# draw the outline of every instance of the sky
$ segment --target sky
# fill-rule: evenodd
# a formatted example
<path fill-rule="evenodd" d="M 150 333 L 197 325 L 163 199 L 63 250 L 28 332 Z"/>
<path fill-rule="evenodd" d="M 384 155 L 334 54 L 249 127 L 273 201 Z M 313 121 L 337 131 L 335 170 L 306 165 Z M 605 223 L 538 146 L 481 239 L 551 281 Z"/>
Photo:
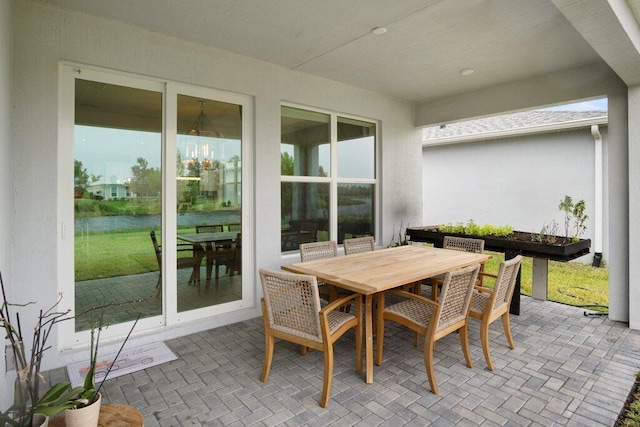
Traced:
<path fill-rule="evenodd" d="M 553 111 L 608 111 L 608 99 L 606 98 L 599 99 L 568 104 L 545 108 L 541 108 L 540 110 Z"/>
<path fill-rule="evenodd" d="M 88 174 L 100 177 L 97 183 L 126 183 L 131 177 L 131 167 L 137 164 L 137 159 L 142 156 L 148 163 L 148 167 L 159 168 L 161 164 L 161 149 L 162 139 L 160 133 L 77 125 L 75 126 L 74 159 L 81 161 Z M 208 159 L 226 160 L 235 155 L 240 155 L 240 146 L 239 141 L 221 138 L 205 138 L 188 135 L 179 135 L 177 143 L 179 151 L 183 159 L 190 158 L 196 153 L 199 159 L 203 160 L 205 154 Z"/>

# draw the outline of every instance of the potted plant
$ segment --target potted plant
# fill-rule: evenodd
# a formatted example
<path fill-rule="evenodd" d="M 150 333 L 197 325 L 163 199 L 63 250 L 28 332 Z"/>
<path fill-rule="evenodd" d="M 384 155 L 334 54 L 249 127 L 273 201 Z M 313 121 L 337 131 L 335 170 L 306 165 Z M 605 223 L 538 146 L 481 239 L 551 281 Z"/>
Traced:
<path fill-rule="evenodd" d="M 40 397 L 42 376 L 40 372 L 41 364 L 45 352 L 49 347 L 46 342 L 54 326 L 62 321 L 71 319 L 70 310 L 64 312 L 56 311 L 61 297 L 48 309 L 39 313 L 38 320 L 33 330 L 33 336 L 30 354 L 26 352 L 19 312 L 13 313 L 11 307 L 24 307 L 35 303 L 17 304 L 8 302 L 2 277 L 0 272 L 0 288 L 2 292 L 2 304 L 0 308 L 0 326 L 4 329 L 11 348 L 17 374 L 14 390 L 14 403 L 5 411 L 0 413 L 0 427 L 7 425 L 12 426 L 39 427 L 48 425 L 48 418 L 65 410 L 74 413 L 85 407 L 91 407 L 99 413 L 101 398 L 99 391 L 137 323 L 138 317 L 121 346 L 116 357 L 109 367 L 99 387 L 95 386 L 95 373 L 100 335 L 103 327 L 103 314 L 105 305 L 91 310 L 101 310 L 98 322 L 92 326 L 91 333 L 90 366 L 83 385 L 72 389 L 68 380 L 54 384 Z M 79 426 L 88 427 L 97 424 L 98 418 L 96 414 L 94 422 L 83 417 Z M 77 414 L 67 414 L 64 420 L 77 418 Z"/>
<path fill-rule="evenodd" d="M 2 292 L 2 304 L 0 308 L 0 325 L 4 330 L 11 349 L 16 368 L 16 374 L 13 403 L 6 411 L 0 412 L 0 426 L 8 425 L 13 426 L 40 426 L 47 425 L 49 416 L 54 415 L 64 409 L 53 405 L 69 386 L 68 383 L 58 383 L 40 397 L 41 376 L 40 371 L 43 356 L 48 347 L 47 340 L 54 325 L 63 320 L 67 319 L 69 311 L 63 312 L 55 311 L 60 299 L 46 311 L 40 310 L 37 323 L 33 329 L 33 336 L 30 353 L 26 351 L 23 333 L 20 322 L 20 313 L 12 313 L 12 307 L 23 307 L 34 303 L 21 304 L 12 304 L 7 301 L 4 284 L 0 273 L 0 288 Z"/>
<path fill-rule="evenodd" d="M 65 409 L 65 423 L 67 427 L 88 427 L 97 426 L 98 422 L 101 404 L 101 397 L 100 390 L 107 378 L 135 327 L 141 315 L 138 315 L 134 323 L 128 333 L 115 357 L 109 366 L 99 386 L 96 388 L 95 377 L 95 373 L 98 356 L 99 343 L 102 330 L 105 326 L 103 320 L 104 309 L 105 305 L 100 308 L 100 317 L 96 323 L 92 322 L 91 334 L 90 363 L 83 385 L 77 387 L 72 389 L 67 393 L 58 398 L 57 404 Z"/>

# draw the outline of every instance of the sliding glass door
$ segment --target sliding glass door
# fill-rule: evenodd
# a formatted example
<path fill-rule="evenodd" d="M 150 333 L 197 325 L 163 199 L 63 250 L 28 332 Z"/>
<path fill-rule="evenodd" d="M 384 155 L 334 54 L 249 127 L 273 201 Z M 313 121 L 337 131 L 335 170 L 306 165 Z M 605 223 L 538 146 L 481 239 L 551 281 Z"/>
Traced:
<path fill-rule="evenodd" d="M 177 260 L 178 269 L 177 310 L 181 312 L 242 299 L 242 105 L 214 100 L 205 97 L 177 94 L 176 201 L 176 223 L 178 247 Z"/>
<path fill-rule="evenodd" d="M 252 262 L 249 256 L 252 242 L 243 218 L 246 209 L 247 171 L 242 168 L 243 161 L 251 156 L 252 101 L 250 97 L 169 82 L 164 82 L 65 65 L 61 70 L 61 168 L 60 176 L 62 225 L 59 243 L 61 254 L 73 253 L 60 258 L 60 290 L 66 295 L 60 307 L 72 309 L 76 319 L 63 325 L 63 340 L 67 346 L 85 342 L 93 322 L 103 307 L 103 324 L 110 324 L 108 335 L 118 335 L 140 315 L 141 320 L 136 329 L 158 328 L 226 313 L 253 305 L 252 284 L 242 280 Z"/>
<path fill-rule="evenodd" d="M 73 190 L 75 261 L 75 330 L 80 331 L 90 329 L 92 321 L 99 315 L 91 308 L 105 305 L 104 324 L 120 323 L 132 320 L 140 313 L 144 318 L 162 314 L 161 297 L 161 285 L 158 275 L 161 259 L 153 249 L 150 231 L 159 229 L 162 222 L 161 199 L 162 194 L 161 163 L 162 141 L 162 93 L 154 91 L 77 78 L 75 82 L 74 163 L 74 186 Z"/>

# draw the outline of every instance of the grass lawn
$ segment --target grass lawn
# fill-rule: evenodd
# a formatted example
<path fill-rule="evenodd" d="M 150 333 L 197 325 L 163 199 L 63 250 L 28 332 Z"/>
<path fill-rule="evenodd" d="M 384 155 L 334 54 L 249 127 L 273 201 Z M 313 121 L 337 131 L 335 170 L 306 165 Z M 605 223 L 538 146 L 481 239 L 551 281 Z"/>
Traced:
<path fill-rule="evenodd" d="M 575 306 L 586 306 L 585 308 L 603 312 L 608 311 L 608 270 L 606 266 L 594 268 L 589 264 L 585 264 L 573 262 L 565 262 L 549 261 L 548 270 L 548 300 Z M 521 294 L 532 296 L 532 258 L 524 257 L 521 269 Z M 504 253 L 486 252 L 493 256 L 486 264 L 485 270 L 495 274 L 498 270 L 499 265 L 504 259 Z"/>

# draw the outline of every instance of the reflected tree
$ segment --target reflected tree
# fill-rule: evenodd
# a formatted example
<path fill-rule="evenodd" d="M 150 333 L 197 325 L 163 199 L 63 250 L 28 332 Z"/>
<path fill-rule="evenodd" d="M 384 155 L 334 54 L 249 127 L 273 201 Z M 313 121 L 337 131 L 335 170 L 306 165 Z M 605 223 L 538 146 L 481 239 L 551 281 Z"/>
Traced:
<path fill-rule="evenodd" d="M 147 162 L 143 157 L 138 157 L 136 165 L 132 166 L 131 170 L 132 174 L 131 183 L 131 191 L 139 197 L 159 196 L 161 189 L 161 172 L 159 168 L 149 167 Z"/>

